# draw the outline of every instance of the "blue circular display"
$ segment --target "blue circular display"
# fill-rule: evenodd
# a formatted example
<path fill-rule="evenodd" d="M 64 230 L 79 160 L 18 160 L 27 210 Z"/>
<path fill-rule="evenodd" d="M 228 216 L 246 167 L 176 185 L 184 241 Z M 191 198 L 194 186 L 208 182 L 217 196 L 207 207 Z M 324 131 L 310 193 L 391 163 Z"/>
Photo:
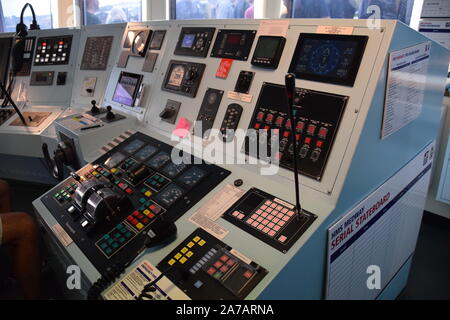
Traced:
<path fill-rule="evenodd" d="M 310 68 L 317 74 L 327 74 L 333 71 L 339 63 L 341 56 L 339 49 L 335 45 L 331 44 L 324 44 L 316 49 L 312 52 L 312 56 L 310 62 Z"/>

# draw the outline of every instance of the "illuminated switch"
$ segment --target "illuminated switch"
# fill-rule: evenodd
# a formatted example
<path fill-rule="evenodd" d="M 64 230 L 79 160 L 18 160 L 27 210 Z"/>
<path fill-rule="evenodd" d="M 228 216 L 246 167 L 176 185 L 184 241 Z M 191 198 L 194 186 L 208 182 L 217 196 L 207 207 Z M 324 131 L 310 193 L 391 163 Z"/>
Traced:
<path fill-rule="evenodd" d="M 168 262 L 168 263 L 171 267 L 174 263 L 175 265 L 176 260 L 172 259 L 171 258 Z"/>
<path fill-rule="evenodd" d="M 288 119 L 285 124 L 285 127 L 290 130 L 292 128 L 291 121 L 292 120 Z"/>
<path fill-rule="evenodd" d="M 321 148 L 323 147 L 324 141 L 319 140 L 319 141 L 316 142 L 316 147 Z"/>
<path fill-rule="evenodd" d="M 323 139 L 325 139 L 327 135 L 328 131 L 328 129 L 323 127 L 321 127 L 318 133 L 318 136 Z"/>
<path fill-rule="evenodd" d="M 263 120 L 265 115 L 264 113 L 260 111 L 257 115 L 256 118 L 258 121 L 262 121 Z"/>
<path fill-rule="evenodd" d="M 316 128 L 316 126 L 311 124 L 312 125 L 309 125 L 307 129 L 307 133 L 310 135 L 314 135 Z"/>
<path fill-rule="evenodd" d="M 274 118 L 273 114 L 268 114 L 265 119 L 265 122 L 271 124 L 273 122 Z"/>
<path fill-rule="evenodd" d="M 149 197 L 153 194 L 152 193 L 151 191 L 147 191 L 143 194 L 147 197 Z"/>
<path fill-rule="evenodd" d="M 283 137 L 288 138 L 290 136 L 290 132 L 289 131 L 285 131 L 283 135 Z"/>
<path fill-rule="evenodd" d="M 300 121 L 297 123 L 296 130 L 298 132 L 303 132 L 304 128 L 304 124 L 305 126 L 304 122 Z"/>
<path fill-rule="evenodd" d="M 258 130 L 260 128 L 261 124 L 260 123 L 256 123 L 254 127 L 254 128 Z"/>
<path fill-rule="evenodd" d="M 305 138 L 305 139 L 304 143 L 309 145 L 311 143 L 311 139 L 312 138 L 309 137 Z"/>
<path fill-rule="evenodd" d="M 311 155 L 311 157 L 310 157 L 313 162 L 315 162 L 319 159 L 320 155 L 320 151 L 316 150 L 314 150 Z"/>
<path fill-rule="evenodd" d="M 276 119 L 275 123 L 276 125 L 281 127 L 283 123 L 284 119 L 284 118 L 280 116 L 279 115 Z"/>

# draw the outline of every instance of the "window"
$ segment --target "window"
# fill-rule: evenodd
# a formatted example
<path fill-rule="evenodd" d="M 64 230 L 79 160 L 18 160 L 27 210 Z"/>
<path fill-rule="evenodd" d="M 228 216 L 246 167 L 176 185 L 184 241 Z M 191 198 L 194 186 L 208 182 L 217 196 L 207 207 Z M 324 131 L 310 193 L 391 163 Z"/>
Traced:
<path fill-rule="evenodd" d="M 53 28 L 53 22 L 51 0 L 1 0 L 1 5 L 2 15 L 0 12 L 0 17 L 4 16 L 1 22 L 4 32 L 16 32 L 16 25 L 19 24 L 21 11 L 24 6 L 27 2 L 31 4 L 35 10 L 36 16 L 37 21 L 41 29 L 49 29 Z M 27 8 L 24 14 L 24 23 L 29 26 L 32 20 L 31 10 Z"/>
<path fill-rule="evenodd" d="M 365 19 L 373 17 L 375 12 L 371 6 L 377 6 L 379 10 L 382 19 L 397 19 L 407 24 L 410 23 L 414 0 L 282 0 L 282 17 L 284 12 L 287 12 L 286 16 L 296 18 L 344 18 L 349 19 L 356 18 Z"/>
<path fill-rule="evenodd" d="M 224 19 L 247 18 L 254 18 L 254 13 L 253 0 L 171 0 L 171 19 Z"/>
<path fill-rule="evenodd" d="M 126 1 L 120 0 L 84 0 L 84 25 L 101 24 L 105 24 L 142 21 L 142 0 L 130 0 Z"/>

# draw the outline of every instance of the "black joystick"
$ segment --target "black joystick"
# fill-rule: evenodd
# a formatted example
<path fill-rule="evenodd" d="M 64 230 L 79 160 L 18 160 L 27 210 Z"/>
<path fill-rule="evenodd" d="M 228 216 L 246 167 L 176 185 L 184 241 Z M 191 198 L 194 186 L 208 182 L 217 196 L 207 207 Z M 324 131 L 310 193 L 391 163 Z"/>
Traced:
<path fill-rule="evenodd" d="M 169 108 L 166 108 L 159 114 L 160 118 L 164 119 L 168 119 L 174 116 L 175 113 L 175 109 L 171 107 L 167 107 Z"/>
<path fill-rule="evenodd" d="M 111 112 L 112 108 L 111 106 L 108 106 L 106 107 L 107 111 L 106 118 L 107 120 L 111 120 L 115 119 L 115 115 L 112 111 Z"/>
<path fill-rule="evenodd" d="M 96 104 L 96 100 L 92 100 L 91 103 L 92 104 L 91 111 L 92 114 L 97 114 L 101 111 L 100 110 L 97 106 Z"/>

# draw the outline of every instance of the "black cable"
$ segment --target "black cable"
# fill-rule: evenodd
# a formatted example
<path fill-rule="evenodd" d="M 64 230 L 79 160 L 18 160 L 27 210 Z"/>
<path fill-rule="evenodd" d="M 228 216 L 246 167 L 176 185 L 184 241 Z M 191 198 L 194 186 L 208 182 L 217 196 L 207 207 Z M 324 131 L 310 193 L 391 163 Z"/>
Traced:
<path fill-rule="evenodd" d="M 25 11 L 27 7 L 29 7 L 32 13 L 32 23 L 30 26 L 30 30 L 39 30 L 39 26 L 37 23 L 35 12 L 33 7 L 30 3 L 26 3 L 22 9 L 20 19 L 20 23 L 23 24 L 23 16 Z"/>

